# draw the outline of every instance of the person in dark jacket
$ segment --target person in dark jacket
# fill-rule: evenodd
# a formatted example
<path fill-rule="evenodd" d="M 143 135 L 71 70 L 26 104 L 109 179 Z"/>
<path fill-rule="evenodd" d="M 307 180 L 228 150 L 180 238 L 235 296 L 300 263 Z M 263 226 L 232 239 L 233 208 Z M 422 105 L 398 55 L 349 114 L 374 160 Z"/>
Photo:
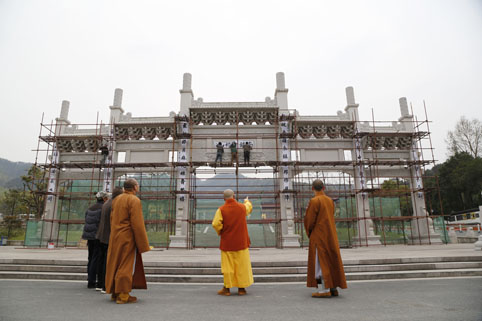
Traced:
<path fill-rule="evenodd" d="M 99 225 L 101 216 L 102 206 L 104 202 L 108 200 L 109 194 L 104 192 L 98 192 L 96 195 L 97 202 L 88 208 L 85 215 L 85 222 L 82 237 L 82 239 L 87 240 L 88 250 L 88 262 L 87 266 L 88 278 L 88 288 L 96 288 L 100 291 L 101 289 L 98 283 L 97 278 L 99 271 L 100 245 L 100 241 L 96 239 L 96 235 Z"/>
<path fill-rule="evenodd" d="M 221 142 L 218 142 L 217 146 L 216 144 L 216 150 L 217 150 L 216 154 L 215 165 L 216 166 L 218 159 L 220 163 L 220 165 L 222 165 L 222 161 L 224 150 L 223 144 Z"/>
<path fill-rule="evenodd" d="M 112 198 L 103 204 L 102 208 L 100 221 L 99 226 L 96 237 L 100 242 L 100 266 L 99 281 L 99 285 L 102 289 L 102 293 L 105 293 L 105 277 L 107 258 L 108 245 L 109 241 L 110 233 L 110 217 L 112 205 L 113 200 L 119 195 L 123 193 L 123 187 L 115 187 L 112 194 Z"/>
<path fill-rule="evenodd" d="M 247 142 L 243 145 L 244 157 L 244 165 L 249 165 L 250 159 L 250 153 L 252 149 L 251 145 Z"/>
<path fill-rule="evenodd" d="M 231 154 L 231 165 L 233 165 L 235 161 L 238 163 L 237 156 L 237 143 L 233 141 L 230 146 Z"/>

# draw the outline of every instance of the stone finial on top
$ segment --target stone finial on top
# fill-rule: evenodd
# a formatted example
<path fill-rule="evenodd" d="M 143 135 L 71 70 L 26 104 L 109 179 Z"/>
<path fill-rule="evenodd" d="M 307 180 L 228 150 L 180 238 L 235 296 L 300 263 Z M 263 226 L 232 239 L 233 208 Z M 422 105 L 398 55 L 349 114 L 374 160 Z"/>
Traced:
<path fill-rule="evenodd" d="M 279 72 L 277 73 L 276 74 L 276 80 L 277 90 L 284 90 L 286 89 L 285 84 L 285 76 L 283 72 Z"/>
<path fill-rule="evenodd" d="M 352 106 L 356 105 L 354 91 L 353 87 L 349 86 L 350 87 L 346 87 L 346 94 L 347 104 L 348 106 Z"/>
<path fill-rule="evenodd" d="M 116 88 L 115 91 L 114 96 L 113 107 L 121 108 L 122 106 L 122 102 L 123 90 L 119 88 Z"/>
<path fill-rule="evenodd" d="M 182 115 L 187 115 L 189 114 L 189 110 L 192 106 L 194 97 L 194 94 L 191 87 L 192 75 L 189 73 L 184 73 L 183 76 L 183 86 L 181 90 L 180 89 L 181 99 L 180 106 L 180 110 L 179 114 Z"/>
<path fill-rule="evenodd" d="M 285 85 L 285 76 L 283 72 L 278 72 L 276 75 L 276 82 L 275 99 L 277 103 L 280 110 L 287 110 L 288 108 L 288 102 L 287 98 L 288 90 Z"/>
<path fill-rule="evenodd" d="M 60 126 L 55 126 L 55 131 L 56 135 L 60 135 L 65 129 L 65 125 L 69 125 L 71 123 L 68 119 L 69 108 L 70 102 L 65 100 L 63 100 L 61 106 L 61 110 L 60 115 L 57 119 L 56 117 L 56 123 Z"/>
<path fill-rule="evenodd" d="M 190 91 L 192 90 L 191 86 L 192 82 L 192 75 L 189 73 L 184 73 L 183 76 L 183 85 L 182 90 L 185 91 Z"/>
<path fill-rule="evenodd" d="M 401 117 L 409 117 L 411 116 L 409 112 L 408 105 L 406 97 L 401 97 L 399 100 L 401 115 Z"/>
<path fill-rule="evenodd" d="M 70 102 L 66 100 L 63 100 L 61 106 L 61 110 L 60 117 L 57 119 L 60 120 L 68 121 L 68 117 L 69 111 Z"/>
<path fill-rule="evenodd" d="M 345 88 L 346 95 L 347 105 L 344 109 L 348 118 L 355 121 L 359 119 L 358 112 L 358 105 L 355 100 L 354 89 L 352 86 L 349 86 Z"/>

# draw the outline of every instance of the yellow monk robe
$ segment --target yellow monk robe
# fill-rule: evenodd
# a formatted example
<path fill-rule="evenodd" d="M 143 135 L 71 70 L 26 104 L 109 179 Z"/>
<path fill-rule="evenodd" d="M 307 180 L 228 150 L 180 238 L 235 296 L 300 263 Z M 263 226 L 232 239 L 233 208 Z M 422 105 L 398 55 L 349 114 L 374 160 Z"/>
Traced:
<path fill-rule="evenodd" d="M 242 204 L 233 199 L 228 199 L 225 204 L 217 210 L 211 225 L 221 237 L 220 245 L 221 253 L 221 268 L 224 278 L 224 287 L 229 288 L 236 287 L 241 288 L 245 288 L 249 286 L 254 282 L 249 252 L 250 239 L 247 230 L 247 224 L 246 217 L 252 212 L 252 204 L 248 199 Z"/>

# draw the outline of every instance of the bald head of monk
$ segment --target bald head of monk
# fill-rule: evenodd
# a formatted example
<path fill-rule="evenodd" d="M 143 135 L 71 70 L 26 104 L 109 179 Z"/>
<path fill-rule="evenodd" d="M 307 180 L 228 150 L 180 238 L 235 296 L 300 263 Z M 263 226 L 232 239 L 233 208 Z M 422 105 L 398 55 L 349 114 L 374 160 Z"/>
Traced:
<path fill-rule="evenodd" d="M 230 189 L 226 189 L 223 194 L 224 194 L 224 198 L 225 200 L 230 199 L 234 197 L 234 192 Z"/>
<path fill-rule="evenodd" d="M 312 186 L 312 190 L 316 192 L 319 192 L 325 189 L 325 187 L 323 181 L 319 179 L 317 179 L 313 181 Z"/>
<path fill-rule="evenodd" d="M 130 191 L 136 193 L 139 191 L 139 185 L 136 179 L 132 178 L 128 178 L 124 183 L 124 190 L 126 191 Z"/>

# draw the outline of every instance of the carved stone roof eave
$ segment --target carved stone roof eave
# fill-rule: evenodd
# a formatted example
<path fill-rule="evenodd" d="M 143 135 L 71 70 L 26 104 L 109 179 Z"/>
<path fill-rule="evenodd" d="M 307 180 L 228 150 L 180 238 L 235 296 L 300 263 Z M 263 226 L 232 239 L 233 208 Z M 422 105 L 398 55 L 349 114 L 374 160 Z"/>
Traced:
<path fill-rule="evenodd" d="M 145 124 L 150 124 L 148 125 L 157 124 L 174 123 L 175 120 L 173 115 L 165 117 L 165 116 L 143 117 L 132 117 L 130 113 L 121 116 L 120 119 L 113 125 L 130 125 L 134 124 L 138 125 Z"/>
<path fill-rule="evenodd" d="M 198 110 L 207 109 L 205 110 L 235 109 L 279 109 L 279 108 L 274 100 L 269 101 L 271 102 L 203 102 L 193 101 L 191 109 Z"/>
<path fill-rule="evenodd" d="M 330 124 L 337 125 L 352 124 L 355 122 L 351 120 L 344 120 L 340 119 L 336 116 L 298 116 L 296 117 L 296 121 L 297 123 L 306 124 Z"/>

